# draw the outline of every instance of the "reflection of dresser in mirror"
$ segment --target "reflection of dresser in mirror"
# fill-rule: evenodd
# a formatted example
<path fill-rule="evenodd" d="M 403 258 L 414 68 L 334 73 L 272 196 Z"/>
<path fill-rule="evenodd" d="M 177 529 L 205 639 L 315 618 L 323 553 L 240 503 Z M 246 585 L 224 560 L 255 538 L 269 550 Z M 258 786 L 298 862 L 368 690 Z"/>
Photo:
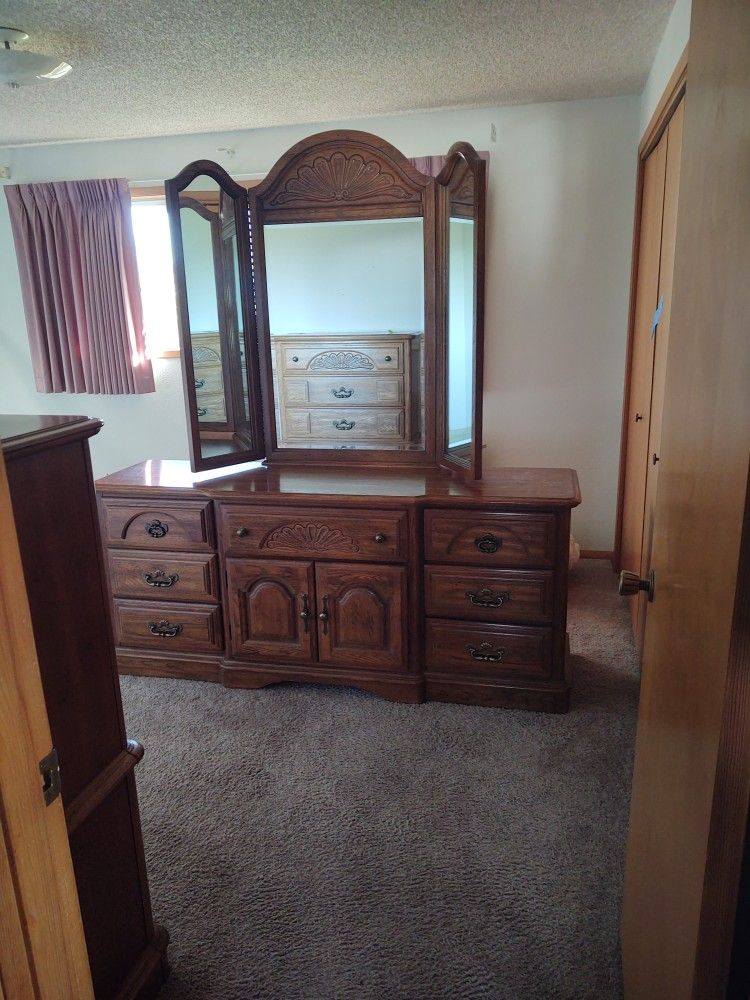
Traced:
<path fill-rule="evenodd" d="M 421 445 L 420 401 L 423 372 L 421 333 L 387 333 L 287 335 L 273 337 L 273 358 L 279 446 L 331 445 L 341 447 L 386 447 L 407 448 Z"/>
<path fill-rule="evenodd" d="M 220 333 L 216 332 L 192 333 L 194 378 L 198 420 L 201 423 L 223 423 L 227 420 L 220 341 Z"/>

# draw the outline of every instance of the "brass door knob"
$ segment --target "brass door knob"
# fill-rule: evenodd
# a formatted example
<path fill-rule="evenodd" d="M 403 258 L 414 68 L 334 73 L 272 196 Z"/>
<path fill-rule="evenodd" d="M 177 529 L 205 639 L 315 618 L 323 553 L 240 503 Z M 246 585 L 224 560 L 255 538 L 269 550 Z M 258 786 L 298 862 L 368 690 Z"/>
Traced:
<path fill-rule="evenodd" d="M 640 578 L 638 574 L 628 571 L 622 571 L 620 574 L 618 591 L 621 596 L 632 596 L 636 595 L 641 591 L 646 592 L 650 603 L 654 599 L 655 575 L 652 569 L 646 579 Z"/>

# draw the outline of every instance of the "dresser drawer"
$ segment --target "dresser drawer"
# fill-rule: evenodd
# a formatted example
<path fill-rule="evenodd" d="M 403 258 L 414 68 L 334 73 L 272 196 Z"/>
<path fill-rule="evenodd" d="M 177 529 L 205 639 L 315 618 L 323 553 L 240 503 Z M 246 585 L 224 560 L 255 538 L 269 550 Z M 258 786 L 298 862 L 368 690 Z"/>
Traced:
<path fill-rule="evenodd" d="M 210 503 L 201 501 L 184 501 L 160 503 L 156 501 L 139 502 L 105 497 L 102 501 L 104 541 L 112 545 L 139 549 L 178 550 L 212 550 L 214 546 L 214 536 L 213 521 Z"/>
<path fill-rule="evenodd" d="M 196 397 L 200 401 L 203 394 L 208 395 L 214 393 L 224 393 L 223 375 L 221 367 L 214 365 L 194 365 L 194 382 L 196 393 Z"/>
<path fill-rule="evenodd" d="M 306 372 L 323 374 L 342 373 L 361 374 L 367 372 L 402 372 L 404 368 L 404 340 L 392 343 L 386 338 L 376 343 L 369 339 L 366 343 L 359 343 L 355 340 L 347 341 L 347 347 L 302 344 L 298 341 L 292 344 L 276 342 L 282 372 Z"/>
<path fill-rule="evenodd" d="M 340 377 L 321 377 L 299 378 L 286 376 L 283 381 L 283 392 L 284 402 L 289 406 L 321 405 L 340 406 L 343 402 L 347 406 L 402 406 L 404 401 L 404 376 L 379 377 L 346 376 Z"/>
<path fill-rule="evenodd" d="M 528 572 L 428 565 L 425 569 L 425 613 L 434 617 L 468 619 L 473 621 L 522 623 L 529 622 L 551 622 L 553 607 L 553 573 L 549 571 Z"/>
<path fill-rule="evenodd" d="M 164 601 L 181 601 L 216 602 L 220 596 L 217 556 L 180 553 L 166 553 L 159 555 L 148 553 L 134 553 L 124 550 L 111 549 L 109 553 L 110 576 L 112 591 L 115 597 L 135 598 Z"/>
<path fill-rule="evenodd" d="M 353 511 L 319 508 L 290 508 L 280 509 L 252 506 L 219 504 L 219 533 L 225 551 L 236 556 L 297 556 L 375 561 L 403 560 L 407 554 L 407 520 L 405 512 L 362 510 Z"/>
<path fill-rule="evenodd" d="M 483 676 L 520 676 L 547 680 L 551 675 L 551 629 L 530 627 L 464 623 L 451 621 L 427 620 L 425 630 L 425 665 L 428 672 Z"/>
<path fill-rule="evenodd" d="M 179 651 L 188 652 L 216 652 L 222 650 L 223 644 L 220 607 L 168 603 L 116 600 L 114 602 L 114 627 L 116 644 L 121 647 L 156 649 L 173 654 Z"/>
<path fill-rule="evenodd" d="M 330 408 L 302 409 L 296 408 L 287 408 L 285 416 L 287 438 L 305 438 L 342 441 L 354 441 L 363 439 L 402 440 L 404 436 L 404 408 Z"/>
<path fill-rule="evenodd" d="M 196 402 L 198 421 L 205 423 L 226 423 L 226 404 L 223 391 L 214 392 L 196 391 Z"/>
<path fill-rule="evenodd" d="M 526 567 L 553 567 L 555 555 L 555 516 L 551 514 L 532 514 L 464 512 L 450 510 L 427 510 L 424 515 L 425 539 L 425 558 L 429 561 L 493 566 Z"/>

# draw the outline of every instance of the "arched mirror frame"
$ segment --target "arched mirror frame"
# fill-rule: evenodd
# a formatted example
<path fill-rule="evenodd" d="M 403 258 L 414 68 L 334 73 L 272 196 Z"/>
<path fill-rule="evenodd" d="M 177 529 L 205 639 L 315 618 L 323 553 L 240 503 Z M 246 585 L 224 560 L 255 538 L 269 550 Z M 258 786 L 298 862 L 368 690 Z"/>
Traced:
<path fill-rule="evenodd" d="M 402 153 L 386 141 L 370 133 L 348 130 L 333 130 L 308 137 L 289 149 L 277 162 L 263 182 L 248 192 L 253 248 L 254 276 L 267 459 L 269 463 L 379 465 L 434 465 L 436 460 L 436 386 L 437 216 L 435 180 L 417 170 Z M 423 218 L 424 274 L 424 357 L 425 373 L 423 406 L 424 442 L 423 450 L 367 448 L 347 450 L 335 447 L 310 449 L 278 446 L 274 403 L 274 383 L 265 260 L 264 224 L 411 218 Z M 347 171 L 330 165 L 336 159 L 338 167 L 358 167 L 358 183 L 352 190 L 344 187 Z"/>
<path fill-rule="evenodd" d="M 437 380 L 440 387 L 438 411 L 436 415 L 437 445 L 440 464 L 474 479 L 480 479 L 482 474 L 482 437 L 485 253 L 486 163 L 469 143 L 457 142 L 450 148 L 445 165 L 437 177 L 439 216 L 442 221 L 438 243 L 439 298 L 442 304 L 439 314 L 437 365 Z M 458 204 L 458 215 L 463 218 L 473 218 L 473 295 L 471 437 L 468 444 L 459 448 L 450 448 L 448 424 L 449 389 L 448 355 L 449 345 L 449 284 L 450 224 L 455 200 Z M 472 178 L 473 196 L 470 202 L 461 195 L 468 176 Z"/>
<path fill-rule="evenodd" d="M 237 184 L 222 167 L 211 161 L 201 160 L 190 163 L 175 177 L 165 182 L 165 196 L 170 226 L 177 304 L 183 382 L 191 462 L 194 471 L 202 471 L 262 459 L 265 455 L 261 401 L 260 376 L 258 368 L 250 254 L 247 191 Z M 231 452 L 204 457 L 202 453 L 201 428 L 199 421 L 187 287 L 180 208 L 192 201 L 189 190 L 182 195 L 197 178 L 210 177 L 233 203 L 239 278 L 238 303 L 241 318 L 247 385 L 239 386 L 241 368 L 237 344 L 222 344 L 222 357 L 227 356 L 229 363 L 221 368 L 227 404 L 233 397 L 233 392 L 247 390 L 248 412 L 246 425 L 237 437 L 241 447 Z M 211 223 L 211 213 L 199 203 L 191 206 Z M 234 389 L 226 384 L 229 378 L 234 378 Z M 217 303 L 224 293 L 217 288 Z M 214 233 L 214 254 L 216 250 L 216 237 L 220 233 Z"/>

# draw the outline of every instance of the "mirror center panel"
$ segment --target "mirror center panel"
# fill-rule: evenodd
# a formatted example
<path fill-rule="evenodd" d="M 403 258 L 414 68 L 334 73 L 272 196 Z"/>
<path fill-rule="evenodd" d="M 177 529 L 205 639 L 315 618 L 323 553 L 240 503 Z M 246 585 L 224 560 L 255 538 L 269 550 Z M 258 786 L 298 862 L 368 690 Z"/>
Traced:
<path fill-rule="evenodd" d="M 424 227 L 422 218 L 268 224 L 264 226 L 265 266 L 275 401 L 276 442 L 279 448 L 391 449 L 424 450 Z"/>

